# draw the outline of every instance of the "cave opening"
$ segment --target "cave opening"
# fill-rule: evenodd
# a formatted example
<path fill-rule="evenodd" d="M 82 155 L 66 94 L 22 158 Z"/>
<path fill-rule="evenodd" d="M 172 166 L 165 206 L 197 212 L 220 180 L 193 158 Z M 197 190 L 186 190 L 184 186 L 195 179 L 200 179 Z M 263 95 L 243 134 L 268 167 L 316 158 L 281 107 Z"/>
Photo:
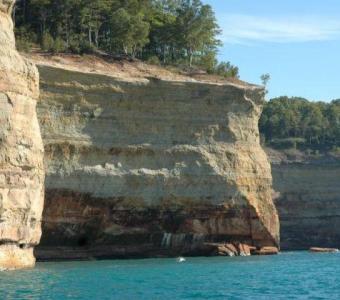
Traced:
<path fill-rule="evenodd" d="M 84 247 L 88 245 L 88 241 L 87 237 L 82 237 L 78 239 L 77 244 L 79 247 Z"/>

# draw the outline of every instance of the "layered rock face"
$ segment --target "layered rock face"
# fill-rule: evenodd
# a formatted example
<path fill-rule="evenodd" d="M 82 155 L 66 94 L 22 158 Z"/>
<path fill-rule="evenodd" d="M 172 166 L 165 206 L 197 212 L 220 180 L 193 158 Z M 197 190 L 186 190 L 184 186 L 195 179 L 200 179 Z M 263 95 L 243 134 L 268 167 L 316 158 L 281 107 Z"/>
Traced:
<path fill-rule="evenodd" d="M 0 0 L 0 124 L 0 162 L 1 166 L 0 171 L 0 269 L 11 269 L 34 266 L 35 260 L 33 253 L 33 247 L 39 242 L 41 234 L 41 217 L 43 206 L 43 183 L 44 179 L 43 156 L 43 146 L 36 114 L 36 101 L 39 96 L 39 79 L 37 70 L 35 66 L 23 59 L 15 49 L 15 42 L 12 23 L 10 15 L 14 1 Z"/>
<path fill-rule="evenodd" d="M 277 194 L 275 201 L 280 216 L 281 232 L 281 246 L 283 250 L 304 250 L 313 247 L 340 247 L 340 159 L 322 157 L 318 159 L 292 160 L 280 160 L 272 159 L 272 164 L 273 186 Z"/>
<path fill-rule="evenodd" d="M 255 86 L 228 84 L 223 85 L 184 81 L 180 82 L 151 79 L 122 80 L 104 75 L 80 73 L 46 66 L 39 66 L 41 81 L 41 100 L 38 111 L 45 147 L 45 161 L 47 169 L 45 208 L 43 220 L 43 236 L 41 244 L 37 249 L 37 256 L 42 259 L 105 257 L 140 257 L 202 254 L 204 242 L 239 242 L 257 247 L 279 245 L 279 226 L 277 214 L 271 198 L 271 186 L 272 182 L 270 165 L 259 143 L 258 121 L 263 103 L 263 90 Z"/>

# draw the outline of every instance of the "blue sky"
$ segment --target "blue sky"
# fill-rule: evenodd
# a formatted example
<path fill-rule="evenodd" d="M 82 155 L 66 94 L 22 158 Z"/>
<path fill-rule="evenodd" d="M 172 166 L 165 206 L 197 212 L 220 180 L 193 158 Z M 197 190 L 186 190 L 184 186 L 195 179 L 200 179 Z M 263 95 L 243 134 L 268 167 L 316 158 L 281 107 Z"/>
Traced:
<path fill-rule="evenodd" d="M 219 59 L 230 61 L 240 68 L 241 79 L 254 83 L 260 83 L 259 77 L 266 72 L 272 76 L 268 88 L 270 98 L 282 95 L 306 97 L 311 100 L 318 100 L 329 101 L 340 97 L 340 0 L 286 0 L 282 1 L 268 0 L 203 0 L 214 8 L 219 24 L 223 32 L 220 38 L 224 44 L 219 53 Z"/>

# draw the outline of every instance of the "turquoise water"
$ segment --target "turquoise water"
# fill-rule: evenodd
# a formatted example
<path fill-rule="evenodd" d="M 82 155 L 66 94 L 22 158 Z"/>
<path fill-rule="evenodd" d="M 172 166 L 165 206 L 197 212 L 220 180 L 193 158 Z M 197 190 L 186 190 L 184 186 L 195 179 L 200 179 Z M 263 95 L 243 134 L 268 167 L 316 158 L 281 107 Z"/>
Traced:
<path fill-rule="evenodd" d="M 130 300 L 139 299 L 340 299 L 340 254 L 313 254 L 305 252 L 294 252 L 273 256 L 264 257 L 208 258 L 188 258 L 186 262 L 180 264 L 174 259 L 122 260 L 82 262 L 50 263 L 38 263 L 36 268 L 32 270 L 0 273 L 0 299 L 126 299 Z"/>

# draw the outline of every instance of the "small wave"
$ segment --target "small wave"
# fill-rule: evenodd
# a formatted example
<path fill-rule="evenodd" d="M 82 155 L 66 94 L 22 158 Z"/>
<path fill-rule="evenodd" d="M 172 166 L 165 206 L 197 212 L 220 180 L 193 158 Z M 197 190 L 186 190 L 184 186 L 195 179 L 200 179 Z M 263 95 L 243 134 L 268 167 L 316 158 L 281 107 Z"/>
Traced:
<path fill-rule="evenodd" d="M 177 260 L 178 263 L 182 263 L 186 261 L 187 260 L 183 257 L 178 257 Z"/>

